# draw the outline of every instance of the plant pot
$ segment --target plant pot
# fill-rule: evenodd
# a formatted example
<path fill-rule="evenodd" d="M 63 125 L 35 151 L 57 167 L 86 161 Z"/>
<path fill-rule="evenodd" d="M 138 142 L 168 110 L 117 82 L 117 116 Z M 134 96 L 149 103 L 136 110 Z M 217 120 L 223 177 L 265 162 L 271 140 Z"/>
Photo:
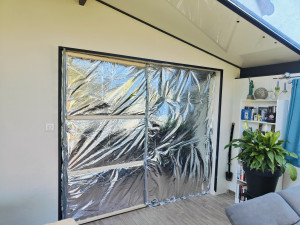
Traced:
<path fill-rule="evenodd" d="M 282 174 L 280 170 L 275 170 L 273 175 L 271 171 L 267 171 L 263 172 L 260 170 L 256 171 L 255 169 L 251 170 L 250 169 L 250 168 L 244 165 L 243 168 L 244 169 L 247 183 L 247 191 L 248 199 L 249 199 L 261 196 L 268 193 L 273 192 L 275 191 L 278 181 L 279 178 Z"/>

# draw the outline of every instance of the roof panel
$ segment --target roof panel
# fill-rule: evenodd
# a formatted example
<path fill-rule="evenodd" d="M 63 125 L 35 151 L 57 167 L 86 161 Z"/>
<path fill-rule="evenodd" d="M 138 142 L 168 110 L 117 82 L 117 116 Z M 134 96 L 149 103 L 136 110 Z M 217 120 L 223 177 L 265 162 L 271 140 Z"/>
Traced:
<path fill-rule="evenodd" d="M 266 27 L 285 40 L 300 50 L 300 32 L 299 28 L 300 24 L 300 0 L 254 0 L 251 1 L 247 0 L 225 0 L 246 13 L 261 23 Z"/>

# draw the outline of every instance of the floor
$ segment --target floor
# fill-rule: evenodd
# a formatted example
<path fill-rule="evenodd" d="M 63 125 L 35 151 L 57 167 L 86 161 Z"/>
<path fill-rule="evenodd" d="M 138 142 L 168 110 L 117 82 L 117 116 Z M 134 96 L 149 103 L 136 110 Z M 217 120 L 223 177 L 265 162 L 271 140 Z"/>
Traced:
<path fill-rule="evenodd" d="M 87 225 L 203 225 L 231 225 L 225 214 L 225 208 L 230 205 L 234 204 L 234 193 L 226 193 L 216 196 L 208 194 L 204 196 L 200 196 L 167 204 L 160 206 L 149 208 L 145 208 L 100 220 L 84 224 Z"/>

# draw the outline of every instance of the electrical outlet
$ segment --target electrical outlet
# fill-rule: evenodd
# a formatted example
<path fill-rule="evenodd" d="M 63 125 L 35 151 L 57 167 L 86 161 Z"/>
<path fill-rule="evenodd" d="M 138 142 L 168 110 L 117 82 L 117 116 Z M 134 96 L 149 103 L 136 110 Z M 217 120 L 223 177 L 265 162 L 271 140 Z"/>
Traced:
<path fill-rule="evenodd" d="M 53 132 L 55 129 L 55 124 L 53 123 L 46 123 L 45 127 L 45 131 L 49 132 Z"/>

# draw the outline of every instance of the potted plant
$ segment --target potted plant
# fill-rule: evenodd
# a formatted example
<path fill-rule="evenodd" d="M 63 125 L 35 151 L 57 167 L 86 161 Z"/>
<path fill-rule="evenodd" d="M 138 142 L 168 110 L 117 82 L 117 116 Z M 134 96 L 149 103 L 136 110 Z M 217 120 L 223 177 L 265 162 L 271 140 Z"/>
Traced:
<path fill-rule="evenodd" d="M 293 181 L 297 180 L 297 171 L 295 167 L 288 162 L 288 157 L 298 158 L 296 154 L 288 151 L 281 146 L 286 140 L 278 140 L 280 136 L 280 131 L 272 132 L 268 132 L 264 134 L 257 132 L 259 130 L 251 131 L 246 122 L 246 128 L 243 132 L 243 135 L 241 139 L 233 139 L 225 148 L 232 146 L 239 149 L 240 147 L 241 151 L 236 157 L 243 163 L 243 169 L 244 169 L 247 182 L 247 197 L 252 198 L 260 196 L 270 192 L 274 192 L 279 178 L 286 170 Z"/>

